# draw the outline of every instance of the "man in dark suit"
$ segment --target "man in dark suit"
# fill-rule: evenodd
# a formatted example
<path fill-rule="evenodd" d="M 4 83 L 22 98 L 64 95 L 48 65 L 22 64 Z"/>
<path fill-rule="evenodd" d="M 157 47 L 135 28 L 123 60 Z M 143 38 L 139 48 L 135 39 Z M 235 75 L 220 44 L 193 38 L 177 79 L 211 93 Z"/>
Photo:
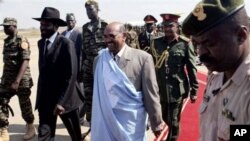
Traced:
<path fill-rule="evenodd" d="M 38 109 L 39 115 L 38 140 L 41 141 L 53 141 L 55 137 L 55 133 L 57 117 L 59 115 L 67 129 L 71 137 L 72 141 L 81 141 L 81 130 L 79 120 L 79 113 L 78 108 L 81 103 L 78 92 L 77 73 L 77 58 L 75 48 L 73 42 L 61 35 L 57 31 L 59 26 L 65 26 L 68 24 L 66 22 L 60 19 L 60 14 L 58 10 L 54 8 L 46 6 L 40 18 L 32 18 L 39 21 L 40 21 L 40 27 L 41 35 L 42 39 L 38 41 L 39 55 L 39 74 L 37 92 L 36 109 Z"/>
<path fill-rule="evenodd" d="M 164 35 L 163 33 L 159 32 L 156 31 L 156 25 L 157 21 L 156 18 L 151 15 L 147 15 L 144 17 L 145 27 L 146 30 L 145 31 L 140 33 L 138 37 L 139 45 L 141 49 L 147 51 L 148 53 L 152 52 L 150 50 L 151 41 L 156 38 L 160 37 Z"/>
<path fill-rule="evenodd" d="M 75 28 L 76 22 L 76 21 L 75 17 L 73 13 L 68 13 L 66 16 L 67 28 L 66 30 L 62 32 L 62 36 L 63 35 L 67 38 L 73 41 L 75 45 L 77 55 L 78 65 L 78 69 L 80 72 L 81 68 L 80 70 L 80 65 L 83 57 L 84 60 L 84 56 L 82 56 L 82 36 L 81 32 L 77 29 Z"/>
<path fill-rule="evenodd" d="M 77 79 L 82 92 L 83 94 L 83 86 L 82 73 L 81 68 L 82 60 L 85 59 L 85 56 L 82 51 L 82 36 L 81 32 L 77 29 L 75 28 L 76 22 L 76 21 L 75 17 L 73 13 L 68 13 L 66 16 L 67 28 L 66 30 L 62 32 L 62 36 L 63 35 L 67 38 L 73 41 L 74 42 L 77 56 L 78 71 L 77 75 Z M 84 104 L 80 106 L 79 112 L 80 120 L 81 124 L 83 124 L 84 120 L 83 118 L 85 113 L 85 108 Z M 82 100 L 84 100 L 83 97 L 85 96 L 82 96 Z"/>
<path fill-rule="evenodd" d="M 91 127 L 91 132 L 95 134 L 91 137 L 92 141 L 98 141 L 102 140 L 106 141 L 129 140 L 134 141 L 136 140 L 145 141 L 145 137 L 147 118 L 148 113 L 151 124 L 151 128 L 156 136 L 159 136 L 163 127 L 163 123 L 157 83 L 153 59 L 151 55 L 143 51 L 129 47 L 125 42 L 126 38 L 126 31 L 124 25 L 118 22 L 114 22 L 105 27 L 104 36 L 108 49 L 103 49 L 95 60 L 94 89 L 92 114 Z"/>

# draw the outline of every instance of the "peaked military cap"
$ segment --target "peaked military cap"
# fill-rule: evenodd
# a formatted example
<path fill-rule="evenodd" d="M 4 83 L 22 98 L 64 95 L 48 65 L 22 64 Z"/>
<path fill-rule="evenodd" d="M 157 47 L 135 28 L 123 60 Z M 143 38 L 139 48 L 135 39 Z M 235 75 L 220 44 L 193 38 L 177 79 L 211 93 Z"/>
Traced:
<path fill-rule="evenodd" d="M 228 17 L 229 17 L 240 10 L 240 9 L 244 7 L 244 0 L 203 0 L 202 2 L 198 3 L 194 9 L 187 17 L 183 22 L 182 26 L 182 30 L 185 35 L 200 35 L 205 32 L 222 22 Z"/>
<path fill-rule="evenodd" d="M 17 24 L 17 20 L 14 18 L 10 17 L 6 17 L 6 19 L 5 17 L 2 24 L 0 24 L 0 26 L 5 26 L 12 25 L 16 26 Z"/>
<path fill-rule="evenodd" d="M 173 23 L 178 23 L 178 18 L 179 20 L 180 16 L 181 15 L 168 13 L 164 13 L 159 15 L 161 16 L 163 20 L 162 25 L 164 26 L 165 25 L 169 25 Z"/>
<path fill-rule="evenodd" d="M 157 23 L 157 21 L 155 17 L 151 15 L 146 15 L 144 18 L 144 22 L 147 23 Z"/>

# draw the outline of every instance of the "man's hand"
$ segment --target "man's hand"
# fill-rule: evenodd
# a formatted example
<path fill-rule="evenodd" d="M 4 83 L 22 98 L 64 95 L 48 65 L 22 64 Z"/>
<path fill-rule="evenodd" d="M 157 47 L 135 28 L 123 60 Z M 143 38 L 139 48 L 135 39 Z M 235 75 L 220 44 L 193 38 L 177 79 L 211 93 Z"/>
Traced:
<path fill-rule="evenodd" d="M 190 97 L 191 103 L 195 103 L 197 98 L 197 96 L 195 95 L 190 95 Z"/>
<path fill-rule="evenodd" d="M 162 130 L 161 128 L 161 130 L 153 131 L 153 132 L 156 138 L 157 137 L 158 138 L 161 134 Z"/>
<path fill-rule="evenodd" d="M 17 81 L 16 81 L 12 83 L 11 86 L 11 90 L 15 92 L 17 92 L 19 86 L 19 82 Z"/>
<path fill-rule="evenodd" d="M 58 104 L 57 104 L 54 110 L 54 115 L 59 115 L 63 114 L 65 110 L 64 107 Z"/>

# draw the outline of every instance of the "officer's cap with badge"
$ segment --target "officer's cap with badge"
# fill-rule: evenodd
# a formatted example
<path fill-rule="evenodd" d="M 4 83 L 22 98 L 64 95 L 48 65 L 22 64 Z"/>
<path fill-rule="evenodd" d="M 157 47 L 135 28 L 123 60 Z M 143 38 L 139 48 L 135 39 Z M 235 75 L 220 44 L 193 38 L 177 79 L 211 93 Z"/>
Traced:
<path fill-rule="evenodd" d="M 200 2 L 199 2 L 194 9 L 187 17 L 183 22 L 182 26 L 182 30 L 185 35 L 190 36 L 190 35 L 197 36 L 209 30 L 217 25 L 221 23 L 226 19 L 236 13 L 241 9 L 244 7 L 244 0 L 204 0 Z"/>
<path fill-rule="evenodd" d="M 162 25 L 165 26 L 169 26 L 173 24 L 174 23 L 178 23 L 178 18 L 179 20 L 180 16 L 179 14 L 166 13 L 161 14 L 159 15 L 161 16 L 163 20 Z"/>
<path fill-rule="evenodd" d="M 146 15 L 144 18 L 144 22 L 147 24 L 157 23 L 157 21 L 155 17 L 151 15 Z"/>
<path fill-rule="evenodd" d="M 9 25 L 17 26 L 17 20 L 15 18 L 11 17 L 8 17 L 4 18 L 2 25 L 1 23 L 0 26 L 11 26 Z"/>

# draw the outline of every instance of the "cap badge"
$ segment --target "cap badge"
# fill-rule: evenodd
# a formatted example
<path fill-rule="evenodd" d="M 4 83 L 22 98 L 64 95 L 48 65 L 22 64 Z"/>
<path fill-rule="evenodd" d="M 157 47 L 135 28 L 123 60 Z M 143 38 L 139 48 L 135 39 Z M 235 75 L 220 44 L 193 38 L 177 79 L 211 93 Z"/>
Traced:
<path fill-rule="evenodd" d="M 197 5 L 193 11 L 194 12 L 192 12 L 195 17 L 197 17 L 198 21 L 202 21 L 206 19 L 207 15 L 207 14 L 204 13 L 204 11 L 203 7 L 201 3 L 197 4 Z"/>

